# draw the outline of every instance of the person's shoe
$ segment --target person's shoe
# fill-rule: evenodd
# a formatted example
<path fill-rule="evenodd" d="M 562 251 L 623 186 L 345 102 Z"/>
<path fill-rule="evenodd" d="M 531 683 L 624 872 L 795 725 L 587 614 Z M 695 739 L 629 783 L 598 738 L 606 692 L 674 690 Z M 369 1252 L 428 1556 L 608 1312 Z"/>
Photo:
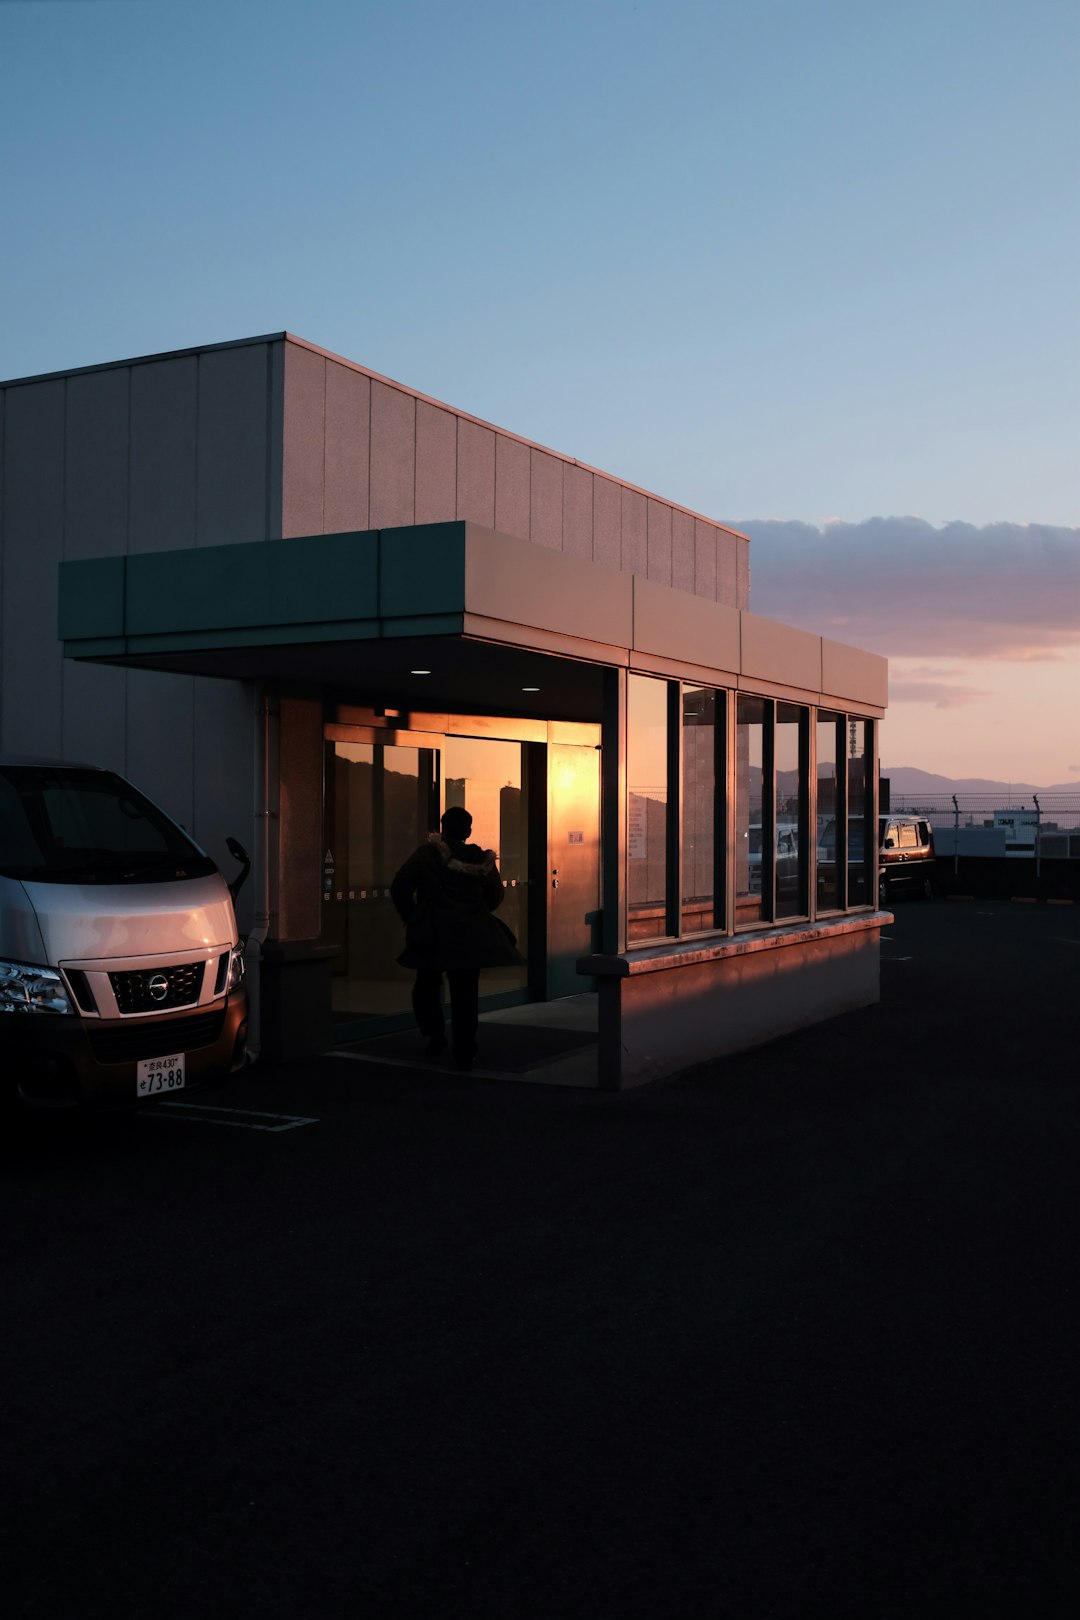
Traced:
<path fill-rule="evenodd" d="M 441 1055 L 447 1046 L 445 1035 L 440 1033 L 429 1038 L 426 1049 L 426 1055 L 430 1058 L 435 1058 Z"/>

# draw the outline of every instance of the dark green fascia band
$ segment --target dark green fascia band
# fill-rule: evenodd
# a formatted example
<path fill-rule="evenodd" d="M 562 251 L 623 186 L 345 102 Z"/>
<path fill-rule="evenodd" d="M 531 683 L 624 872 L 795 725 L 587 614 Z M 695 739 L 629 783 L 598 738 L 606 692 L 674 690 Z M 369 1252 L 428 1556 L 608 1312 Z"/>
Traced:
<path fill-rule="evenodd" d="M 99 656 L 116 652 L 115 642 L 124 642 L 124 651 L 286 644 L 423 633 L 453 633 L 431 623 L 462 619 L 465 591 L 465 523 L 457 522 L 383 531 L 368 531 L 65 562 L 60 567 L 59 634 L 69 656 L 87 656 L 86 646 L 96 644 Z"/>

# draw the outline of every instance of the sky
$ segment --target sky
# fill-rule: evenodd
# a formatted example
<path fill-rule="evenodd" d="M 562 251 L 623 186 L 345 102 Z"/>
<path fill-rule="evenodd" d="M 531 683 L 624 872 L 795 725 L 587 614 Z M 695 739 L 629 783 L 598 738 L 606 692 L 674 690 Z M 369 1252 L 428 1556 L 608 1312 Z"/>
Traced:
<path fill-rule="evenodd" d="M 811 610 L 891 658 L 894 702 L 883 731 L 883 760 L 947 773 L 1080 782 L 1078 627 L 1059 599 L 1077 586 L 1080 398 L 1080 7 L 1072 0 L 638 0 L 434 2 L 419 0 L 0 0 L 0 93 L 6 113 L 0 192 L 0 376 L 11 377 L 285 329 L 482 417 L 752 533 L 752 607 L 779 618 Z M 913 524 L 926 586 L 909 596 L 879 520 Z M 974 601 L 986 625 L 1013 627 L 972 639 Z"/>

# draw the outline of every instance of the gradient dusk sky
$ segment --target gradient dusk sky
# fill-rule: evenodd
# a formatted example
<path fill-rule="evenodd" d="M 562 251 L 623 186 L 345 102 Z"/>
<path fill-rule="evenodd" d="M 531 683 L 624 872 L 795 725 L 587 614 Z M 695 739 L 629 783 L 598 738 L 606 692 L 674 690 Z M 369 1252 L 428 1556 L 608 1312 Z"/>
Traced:
<path fill-rule="evenodd" d="M 546 3 L 325 0 L 0 0 L 0 91 L 5 111 L 0 376 L 13 377 L 286 328 L 403 382 L 752 533 L 752 607 L 888 654 L 893 692 L 882 759 L 951 775 L 1080 783 L 1080 4 L 1068 0 L 739 0 Z"/>

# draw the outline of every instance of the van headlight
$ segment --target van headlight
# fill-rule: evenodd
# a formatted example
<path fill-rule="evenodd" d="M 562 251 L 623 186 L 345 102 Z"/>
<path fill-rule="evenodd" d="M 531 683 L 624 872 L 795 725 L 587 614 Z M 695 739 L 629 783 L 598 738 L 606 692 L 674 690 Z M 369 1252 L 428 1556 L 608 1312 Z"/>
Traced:
<path fill-rule="evenodd" d="M 245 973 L 244 948 L 242 943 L 231 948 L 229 966 L 226 988 L 227 994 L 239 989 L 244 980 Z"/>
<path fill-rule="evenodd" d="M 0 1012 L 40 1012 L 70 1014 L 74 1011 L 60 974 L 50 968 L 0 959 Z"/>

